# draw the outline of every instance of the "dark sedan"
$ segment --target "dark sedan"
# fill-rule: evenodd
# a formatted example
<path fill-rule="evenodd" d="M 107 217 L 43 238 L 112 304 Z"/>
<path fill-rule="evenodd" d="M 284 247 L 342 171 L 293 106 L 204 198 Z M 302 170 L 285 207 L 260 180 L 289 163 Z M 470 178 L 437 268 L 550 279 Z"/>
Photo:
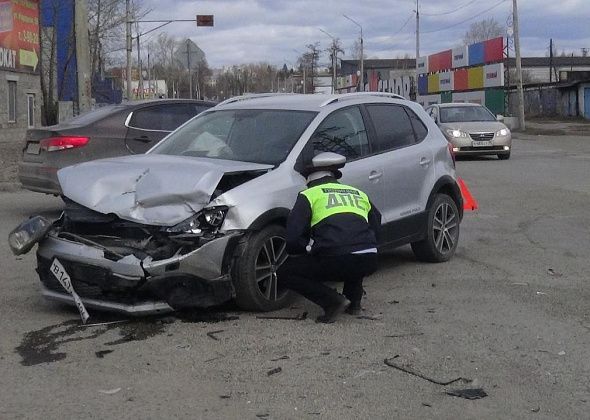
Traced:
<path fill-rule="evenodd" d="M 61 194 L 61 189 L 57 177 L 57 171 L 64 167 L 83 162 L 103 158 L 144 153 L 177 127 L 203 111 L 215 105 L 213 102 L 190 100 L 151 100 L 132 102 L 100 108 L 77 117 L 58 125 L 36 129 L 31 129 L 27 131 L 18 173 L 19 179 L 25 189 L 52 194 Z"/>

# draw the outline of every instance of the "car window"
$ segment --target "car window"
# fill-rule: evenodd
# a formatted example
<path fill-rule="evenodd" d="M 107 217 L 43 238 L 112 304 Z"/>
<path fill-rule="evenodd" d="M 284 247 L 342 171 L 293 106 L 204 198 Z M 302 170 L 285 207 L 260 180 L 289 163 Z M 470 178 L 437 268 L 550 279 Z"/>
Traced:
<path fill-rule="evenodd" d="M 314 154 L 325 152 L 332 152 L 340 154 L 344 156 L 349 160 L 353 160 L 365 156 L 369 154 L 369 145 L 364 122 L 359 107 L 348 107 L 334 112 L 327 117 L 320 125 L 311 138 L 314 148 Z"/>
<path fill-rule="evenodd" d="M 415 143 L 414 130 L 409 117 L 405 110 L 402 106 L 390 104 L 371 104 L 366 107 L 371 118 L 376 132 L 375 147 L 375 151 L 379 152 L 407 146 Z"/>
<path fill-rule="evenodd" d="M 456 122 L 467 122 L 490 121 L 496 121 L 496 117 L 486 108 L 479 106 L 456 106 L 452 107 L 447 107 L 441 108 L 440 121 L 445 123 Z"/>
<path fill-rule="evenodd" d="M 427 136 L 428 132 L 427 128 L 422 121 L 413 111 L 408 108 L 404 108 L 410 118 L 412 126 L 414 130 L 415 136 L 415 142 L 421 142 Z"/>
<path fill-rule="evenodd" d="M 127 107 L 123 105 L 112 105 L 108 106 L 104 106 L 80 115 L 74 118 L 67 121 L 62 125 L 88 125 L 96 122 L 120 111 L 124 110 Z"/>
<path fill-rule="evenodd" d="M 130 127 L 148 130 L 172 131 L 207 108 L 206 106 L 194 104 L 163 104 L 157 106 L 147 107 L 134 111 L 133 115 L 129 123 Z"/>
<path fill-rule="evenodd" d="M 149 153 L 172 155 L 203 157 L 270 164 L 278 164 L 284 160 L 304 131 L 317 114 L 313 112 L 284 110 L 244 110 L 232 110 L 210 111 L 196 118 L 171 134 Z"/>

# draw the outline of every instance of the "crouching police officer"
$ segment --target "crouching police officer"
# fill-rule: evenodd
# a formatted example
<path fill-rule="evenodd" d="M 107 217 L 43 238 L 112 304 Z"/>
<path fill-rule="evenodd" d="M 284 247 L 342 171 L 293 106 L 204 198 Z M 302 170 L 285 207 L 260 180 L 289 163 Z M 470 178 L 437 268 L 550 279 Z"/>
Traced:
<path fill-rule="evenodd" d="M 377 248 L 376 233 L 381 223 L 381 215 L 364 192 L 356 188 L 342 184 L 337 181 L 342 175 L 339 169 L 343 167 L 346 159 L 338 154 L 326 152 L 313 158 L 313 172 L 308 175 L 307 182 L 308 188 L 299 194 L 287 222 L 287 250 L 290 256 L 278 271 L 278 279 L 283 285 L 322 307 L 325 313 L 316 320 L 320 322 L 331 323 L 344 311 L 354 315 L 360 313 L 363 290 L 363 278 L 377 270 Z M 343 295 L 322 283 L 326 281 L 344 281 Z"/>

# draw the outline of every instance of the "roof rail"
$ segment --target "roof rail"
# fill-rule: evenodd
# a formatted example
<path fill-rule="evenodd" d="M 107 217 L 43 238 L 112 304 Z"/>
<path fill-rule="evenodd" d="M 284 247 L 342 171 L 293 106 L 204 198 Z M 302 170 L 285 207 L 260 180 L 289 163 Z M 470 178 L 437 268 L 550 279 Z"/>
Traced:
<path fill-rule="evenodd" d="M 351 93 L 348 93 L 336 95 L 332 97 L 320 105 L 320 108 L 340 101 L 347 100 L 351 100 L 359 97 L 368 96 L 386 97 L 396 99 L 406 100 L 406 98 L 400 95 L 394 93 L 382 92 L 355 92 Z"/>
<path fill-rule="evenodd" d="M 295 95 L 292 93 L 261 93 L 259 94 L 248 94 L 232 97 L 225 100 L 217 104 L 216 106 L 219 106 L 247 100 L 260 98 L 269 97 L 288 95 Z"/>

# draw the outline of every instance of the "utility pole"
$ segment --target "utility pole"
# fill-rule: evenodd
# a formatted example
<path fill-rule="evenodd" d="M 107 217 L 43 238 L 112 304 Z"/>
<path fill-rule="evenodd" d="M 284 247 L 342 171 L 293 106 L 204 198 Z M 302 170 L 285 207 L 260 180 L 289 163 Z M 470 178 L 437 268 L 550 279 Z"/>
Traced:
<path fill-rule="evenodd" d="M 416 0 L 416 11 L 415 9 L 416 15 L 416 61 L 420 55 L 420 25 L 419 4 L 419 0 Z"/>
<path fill-rule="evenodd" d="M 132 44 L 131 31 L 130 0 L 126 0 L 126 85 L 126 89 L 127 101 L 131 100 L 131 62 Z"/>
<path fill-rule="evenodd" d="M 513 15 L 514 33 L 515 51 L 516 59 L 517 85 L 518 107 L 518 112 L 519 126 L 520 130 L 524 131 L 526 130 L 524 104 L 524 96 L 522 74 L 521 52 L 520 48 L 519 27 L 518 13 L 517 0 L 513 0 Z"/>
<path fill-rule="evenodd" d="M 91 106 L 91 82 L 90 65 L 88 28 L 87 24 L 88 20 L 88 14 L 85 1 L 81 0 L 76 0 L 74 13 L 75 25 L 75 38 L 77 65 L 77 74 L 78 96 L 77 100 L 78 106 L 78 111 L 80 114 L 90 110 Z"/>
<path fill-rule="evenodd" d="M 360 56 L 361 54 L 360 61 L 360 91 L 364 91 L 364 51 L 363 29 L 361 25 L 353 19 L 345 15 L 343 15 L 344 17 L 352 22 L 360 28 Z"/>
<path fill-rule="evenodd" d="M 337 62 L 338 44 L 337 39 L 333 37 L 330 33 L 320 28 L 317 28 L 322 32 L 332 39 L 332 43 L 330 49 L 332 69 L 333 70 L 332 79 L 332 94 L 336 94 L 337 71 Z"/>
<path fill-rule="evenodd" d="M 187 64 L 189 79 L 189 89 L 190 93 L 189 98 L 193 99 L 192 77 L 191 66 L 191 60 L 190 45 L 190 41 L 188 38 L 186 42 L 187 58 Z"/>
<path fill-rule="evenodd" d="M 137 39 L 136 37 L 137 45 L 138 68 L 138 99 L 140 96 L 143 100 L 144 98 L 143 83 L 143 78 L 142 65 L 140 47 L 140 42 L 139 25 L 140 24 L 136 23 Z"/>
<path fill-rule="evenodd" d="M 549 61 L 549 69 L 550 83 L 552 83 L 553 79 L 553 40 L 551 37 L 550 42 Z"/>

